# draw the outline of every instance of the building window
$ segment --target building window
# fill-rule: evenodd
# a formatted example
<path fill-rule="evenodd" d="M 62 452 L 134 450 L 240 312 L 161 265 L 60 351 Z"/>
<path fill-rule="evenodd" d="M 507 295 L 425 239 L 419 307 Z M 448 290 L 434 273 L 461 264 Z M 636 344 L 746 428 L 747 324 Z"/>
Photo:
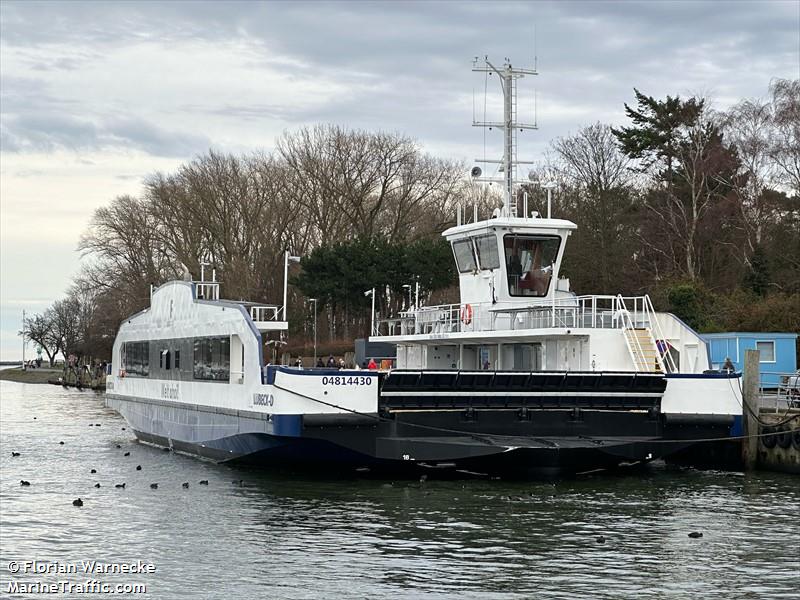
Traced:
<path fill-rule="evenodd" d="M 208 338 L 195 338 L 193 346 L 193 375 L 195 379 L 219 381 L 230 381 L 230 337 L 210 337 Z"/>
<path fill-rule="evenodd" d="M 560 236 L 515 235 L 510 234 L 504 236 L 504 256 L 506 261 L 509 292 L 513 296 L 524 296 L 541 297 L 546 296 L 550 287 L 557 258 L 560 244 Z"/>
<path fill-rule="evenodd" d="M 756 341 L 756 348 L 760 353 L 760 362 L 776 362 L 775 355 L 775 341 Z"/>
<path fill-rule="evenodd" d="M 475 238 L 479 264 L 481 269 L 495 269 L 500 267 L 496 236 L 492 235 L 486 235 Z"/>
<path fill-rule="evenodd" d="M 470 239 L 453 242 L 453 248 L 456 259 L 458 270 L 463 273 L 477 270 L 473 249 L 472 240 Z"/>
<path fill-rule="evenodd" d="M 149 377 L 149 342 L 144 341 L 142 342 L 124 342 L 122 349 L 123 356 L 122 359 L 123 368 L 127 375 Z"/>

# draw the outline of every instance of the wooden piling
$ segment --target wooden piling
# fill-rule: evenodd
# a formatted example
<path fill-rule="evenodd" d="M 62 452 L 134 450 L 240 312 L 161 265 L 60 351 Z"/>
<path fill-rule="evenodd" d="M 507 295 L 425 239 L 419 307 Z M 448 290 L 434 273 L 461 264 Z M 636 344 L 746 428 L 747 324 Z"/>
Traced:
<path fill-rule="evenodd" d="M 746 350 L 745 355 L 743 377 L 743 432 L 746 437 L 743 441 L 742 448 L 742 457 L 745 470 L 754 470 L 757 465 L 757 460 L 759 425 L 757 417 L 759 410 L 760 369 L 759 365 L 761 353 L 757 350 Z"/>

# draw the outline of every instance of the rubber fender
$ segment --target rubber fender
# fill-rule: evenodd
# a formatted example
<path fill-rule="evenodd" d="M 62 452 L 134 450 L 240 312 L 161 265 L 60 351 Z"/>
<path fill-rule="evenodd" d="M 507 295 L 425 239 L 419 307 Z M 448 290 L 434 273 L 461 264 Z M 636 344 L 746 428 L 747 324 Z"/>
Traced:
<path fill-rule="evenodd" d="M 792 443 L 792 431 L 787 427 L 783 427 L 779 432 L 777 438 L 777 443 L 781 448 L 786 449 L 790 448 Z"/>
<path fill-rule="evenodd" d="M 799 428 L 795 428 L 792 432 L 792 443 L 793 447 L 799 451 L 800 451 L 800 426 Z"/>
<path fill-rule="evenodd" d="M 765 448 L 770 449 L 774 448 L 777 443 L 777 437 L 775 434 L 775 428 L 771 427 L 765 427 L 762 431 L 761 443 Z"/>

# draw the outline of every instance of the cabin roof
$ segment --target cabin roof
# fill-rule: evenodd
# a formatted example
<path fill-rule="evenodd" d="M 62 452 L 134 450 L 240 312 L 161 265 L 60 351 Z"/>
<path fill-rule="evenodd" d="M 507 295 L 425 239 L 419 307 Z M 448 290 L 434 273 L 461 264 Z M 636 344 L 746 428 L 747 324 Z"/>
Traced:
<path fill-rule="evenodd" d="M 441 234 L 447 238 L 456 237 L 475 232 L 487 231 L 493 228 L 505 228 L 512 229 L 517 232 L 525 232 L 536 233 L 551 232 L 555 230 L 577 230 L 577 225 L 569 220 L 559 219 L 527 218 L 517 217 L 499 217 L 451 227 Z"/>
<path fill-rule="evenodd" d="M 765 339 L 775 338 L 776 339 L 795 339 L 799 337 L 798 334 L 789 332 L 721 332 L 719 333 L 708 333 L 700 334 L 702 338 L 713 339 L 723 339 L 737 337 L 759 337 Z"/>

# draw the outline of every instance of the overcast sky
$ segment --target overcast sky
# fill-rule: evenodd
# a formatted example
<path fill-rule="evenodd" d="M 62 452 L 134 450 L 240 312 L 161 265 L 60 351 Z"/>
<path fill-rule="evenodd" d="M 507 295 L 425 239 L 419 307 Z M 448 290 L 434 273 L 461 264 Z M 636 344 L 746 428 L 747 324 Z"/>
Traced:
<path fill-rule="evenodd" d="M 536 89 L 539 131 L 526 133 L 519 158 L 538 159 L 550 141 L 595 121 L 622 123 L 624 103 L 632 100 L 634 86 L 651 96 L 702 94 L 712 96 L 715 108 L 724 108 L 743 98 L 765 96 L 771 78 L 800 78 L 800 1 L 767 2 L 364 2 L 67 2 L 41 3 L 1 1 L 0 17 L 0 359 L 19 358 L 21 310 L 40 311 L 62 295 L 80 261 L 76 245 L 94 210 L 121 194 L 138 194 L 143 177 L 155 171 L 168 171 L 210 148 L 234 152 L 271 148 L 281 132 L 324 121 L 349 127 L 399 132 L 416 138 L 429 153 L 467 160 L 483 154 L 483 133 L 471 127 L 474 88 L 482 104 L 484 79 L 470 71 L 472 57 L 486 54 L 500 64 L 508 56 L 516 66 L 531 66 L 536 52 L 540 76 L 525 82 L 523 107 L 532 121 L 533 93 Z M 499 131 L 489 137 L 488 154 L 500 154 Z"/>

